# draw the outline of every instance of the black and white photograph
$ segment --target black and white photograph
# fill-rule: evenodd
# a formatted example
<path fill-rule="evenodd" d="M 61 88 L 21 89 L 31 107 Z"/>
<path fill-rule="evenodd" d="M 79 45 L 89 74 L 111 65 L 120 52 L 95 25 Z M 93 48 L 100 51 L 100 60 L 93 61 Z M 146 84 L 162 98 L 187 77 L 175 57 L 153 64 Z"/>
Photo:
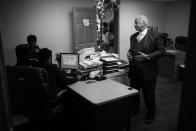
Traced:
<path fill-rule="evenodd" d="M 196 93 L 195 89 L 196 85 L 196 53 L 195 19 L 194 8 L 196 5 L 193 0 L 0 0 L 0 131 L 195 131 L 196 105 Z"/>

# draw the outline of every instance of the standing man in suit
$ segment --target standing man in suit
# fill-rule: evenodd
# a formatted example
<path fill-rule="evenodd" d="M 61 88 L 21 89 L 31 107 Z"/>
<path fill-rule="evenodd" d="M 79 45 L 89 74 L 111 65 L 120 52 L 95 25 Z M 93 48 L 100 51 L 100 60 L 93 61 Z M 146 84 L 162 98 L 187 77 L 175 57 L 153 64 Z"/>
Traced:
<path fill-rule="evenodd" d="M 139 91 L 141 87 L 142 91 L 147 111 L 147 115 L 146 122 L 147 124 L 151 123 L 154 119 L 155 115 L 155 92 L 156 82 L 158 71 L 158 58 L 163 55 L 164 51 L 164 48 L 159 41 L 159 39 L 158 32 L 154 32 L 153 29 L 148 27 L 148 21 L 146 16 L 142 15 L 140 15 L 135 19 L 134 24 L 135 28 L 138 32 L 134 33 L 130 38 L 130 48 L 127 54 L 127 56 L 129 60 L 129 72 L 130 84 L 131 86 Z M 139 113 L 139 107 L 140 99 L 139 101 L 139 96 L 138 94 L 133 102 L 133 105 L 135 109 L 135 113 Z"/>

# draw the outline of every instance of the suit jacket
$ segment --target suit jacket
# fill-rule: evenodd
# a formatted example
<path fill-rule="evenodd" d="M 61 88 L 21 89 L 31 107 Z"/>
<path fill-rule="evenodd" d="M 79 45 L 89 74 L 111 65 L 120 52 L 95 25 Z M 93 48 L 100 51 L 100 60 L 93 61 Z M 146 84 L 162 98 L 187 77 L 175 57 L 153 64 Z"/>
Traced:
<path fill-rule="evenodd" d="M 151 80 L 156 79 L 156 78 L 158 74 L 158 58 L 163 55 L 164 51 L 165 51 L 164 47 L 160 41 L 159 42 L 159 37 L 158 33 L 154 32 L 152 29 L 148 29 L 147 33 L 146 34 L 143 39 L 139 42 L 137 40 L 137 35 L 140 33 L 138 32 L 130 36 L 130 47 L 129 52 L 134 56 L 139 54 L 139 51 L 146 54 L 150 57 L 150 60 L 145 60 L 141 62 L 136 62 L 133 58 L 133 60 L 129 62 L 129 77 L 134 77 L 135 70 L 141 70 L 142 74 L 146 80 Z"/>

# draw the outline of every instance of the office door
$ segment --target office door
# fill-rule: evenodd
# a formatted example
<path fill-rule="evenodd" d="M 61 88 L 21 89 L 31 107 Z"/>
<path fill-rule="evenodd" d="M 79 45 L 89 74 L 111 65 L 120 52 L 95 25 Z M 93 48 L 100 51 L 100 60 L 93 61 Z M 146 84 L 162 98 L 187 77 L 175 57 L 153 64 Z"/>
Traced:
<path fill-rule="evenodd" d="M 85 7 L 74 7 L 73 10 L 73 19 L 74 37 L 74 52 L 76 52 L 84 48 L 87 48 L 94 47 L 96 52 L 97 48 L 97 31 L 96 14 L 96 10 L 95 8 Z"/>

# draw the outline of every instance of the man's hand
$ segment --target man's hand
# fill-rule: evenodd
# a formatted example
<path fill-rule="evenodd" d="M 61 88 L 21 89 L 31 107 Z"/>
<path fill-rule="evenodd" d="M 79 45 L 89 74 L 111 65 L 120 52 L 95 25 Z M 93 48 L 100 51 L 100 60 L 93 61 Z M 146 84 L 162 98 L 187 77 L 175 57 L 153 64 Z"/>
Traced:
<path fill-rule="evenodd" d="M 133 57 L 129 51 L 127 54 L 127 57 L 130 62 L 131 61 L 133 60 Z"/>
<path fill-rule="evenodd" d="M 136 62 L 141 62 L 147 59 L 148 57 L 149 56 L 141 52 L 137 52 L 141 54 L 140 55 L 136 55 L 134 58 L 134 60 L 138 61 Z"/>

